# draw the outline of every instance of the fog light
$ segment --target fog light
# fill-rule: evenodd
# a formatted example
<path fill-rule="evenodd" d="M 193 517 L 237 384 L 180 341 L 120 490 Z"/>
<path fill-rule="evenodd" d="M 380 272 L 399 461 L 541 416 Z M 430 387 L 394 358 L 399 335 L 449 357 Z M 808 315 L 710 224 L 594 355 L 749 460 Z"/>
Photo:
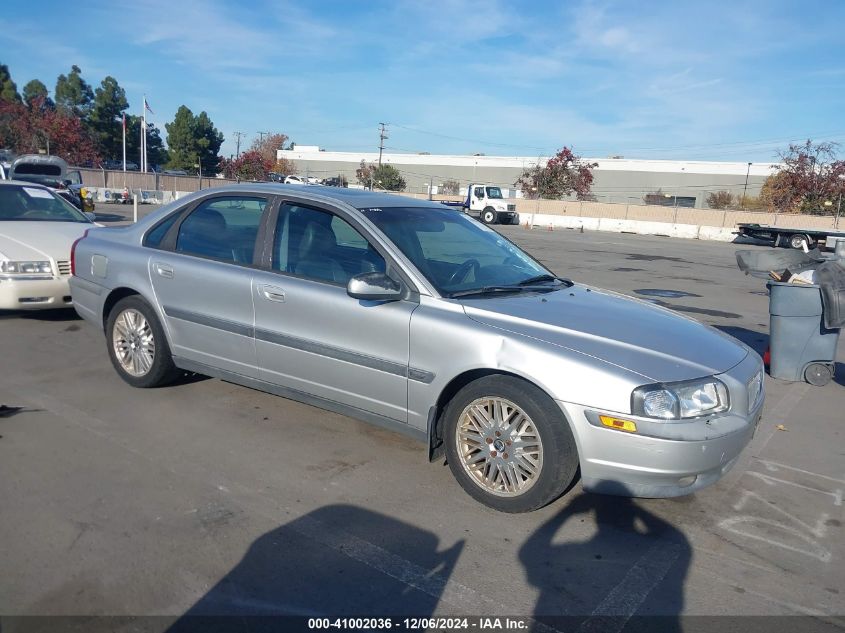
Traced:
<path fill-rule="evenodd" d="M 635 422 L 604 415 L 600 415 L 599 418 L 602 424 L 607 427 L 628 432 L 636 432 L 637 428 Z"/>
<path fill-rule="evenodd" d="M 696 481 L 697 477 L 695 474 L 691 476 L 687 476 L 679 479 L 677 483 L 679 487 L 686 487 L 692 485 Z"/>

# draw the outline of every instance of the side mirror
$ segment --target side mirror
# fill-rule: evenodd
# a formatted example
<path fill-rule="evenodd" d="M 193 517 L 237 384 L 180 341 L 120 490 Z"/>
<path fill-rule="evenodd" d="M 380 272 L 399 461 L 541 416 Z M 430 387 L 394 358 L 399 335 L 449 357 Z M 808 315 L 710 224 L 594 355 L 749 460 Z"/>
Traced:
<path fill-rule="evenodd" d="M 85 217 L 89 219 L 90 221 L 94 222 L 96 219 L 96 214 L 92 212 L 84 212 Z"/>
<path fill-rule="evenodd" d="M 401 285 L 396 281 L 389 277 L 385 273 L 377 272 L 358 274 L 350 279 L 347 286 L 347 294 L 351 297 L 362 300 L 383 301 L 393 301 L 401 299 L 403 294 Z"/>

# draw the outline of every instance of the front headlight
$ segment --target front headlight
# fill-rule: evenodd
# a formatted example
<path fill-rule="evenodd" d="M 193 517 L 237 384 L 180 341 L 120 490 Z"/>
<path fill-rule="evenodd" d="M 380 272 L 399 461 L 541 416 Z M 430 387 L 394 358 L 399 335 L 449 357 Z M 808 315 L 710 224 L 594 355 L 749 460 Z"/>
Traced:
<path fill-rule="evenodd" d="M 48 274 L 52 273 L 52 267 L 50 261 L 2 261 L 0 264 L 0 272 L 8 274 Z"/>
<path fill-rule="evenodd" d="M 692 418 L 719 413 L 729 409 L 729 397 L 727 387 L 719 380 L 711 377 L 697 380 L 641 386 L 632 392 L 632 411 L 634 415 L 665 420 L 672 420 Z"/>

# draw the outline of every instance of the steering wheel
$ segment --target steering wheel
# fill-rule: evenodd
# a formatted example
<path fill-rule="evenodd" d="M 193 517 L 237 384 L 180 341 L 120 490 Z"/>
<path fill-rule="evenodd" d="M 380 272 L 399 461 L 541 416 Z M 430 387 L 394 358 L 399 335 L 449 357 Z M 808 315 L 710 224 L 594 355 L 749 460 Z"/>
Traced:
<path fill-rule="evenodd" d="M 464 281 L 471 270 L 474 271 L 474 275 L 477 277 L 481 267 L 479 261 L 476 259 L 469 259 L 463 263 L 453 272 L 448 281 L 448 285 L 454 285 Z"/>

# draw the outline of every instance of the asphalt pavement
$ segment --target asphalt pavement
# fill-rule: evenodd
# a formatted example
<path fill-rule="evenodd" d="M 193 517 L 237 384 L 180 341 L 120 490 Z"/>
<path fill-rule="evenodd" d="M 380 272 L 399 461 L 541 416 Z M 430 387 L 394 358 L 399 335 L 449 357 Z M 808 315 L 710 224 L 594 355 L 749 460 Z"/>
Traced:
<path fill-rule="evenodd" d="M 844 626 L 845 602 L 845 541 L 842 528 L 845 481 L 845 345 L 840 345 L 836 380 L 824 387 L 766 379 L 767 398 L 762 423 L 738 465 L 719 483 L 691 496 L 665 500 L 628 499 L 584 494 L 577 485 L 567 496 L 532 514 L 507 515 L 488 510 L 463 493 L 443 463 L 428 464 L 423 448 L 411 440 L 345 417 L 217 380 L 204 378 L 157 390 L 134 390 L 119 379 L 108 361 L 103 335 L 68 311 L 0 314 L 0 417 L 0 615 L 180 615 L 203 613 L 335 615 L 352 614 L 573 616 L 571 630 L 620 630 L 645 615 L 665 615 L 665 630 L 680 630 L 680 615 L 801 615 L 812 619 L 770 621 L 768 630 L 798 630 L 808 623 L 828 631 Z M 737 270 L 733 244 L 620 234 L 535 230 L 514 226 L 499 229 L 560 275 L 661 303 L 724 330 L 762 352 L 768 343 L 766 284 Z M 121 222 L 132 207 L 97 209 L 104 223 Z M 721 630 L 748 630 L 741 623 Z M 676 297 L 647 290 L 682 292 Z"/>

